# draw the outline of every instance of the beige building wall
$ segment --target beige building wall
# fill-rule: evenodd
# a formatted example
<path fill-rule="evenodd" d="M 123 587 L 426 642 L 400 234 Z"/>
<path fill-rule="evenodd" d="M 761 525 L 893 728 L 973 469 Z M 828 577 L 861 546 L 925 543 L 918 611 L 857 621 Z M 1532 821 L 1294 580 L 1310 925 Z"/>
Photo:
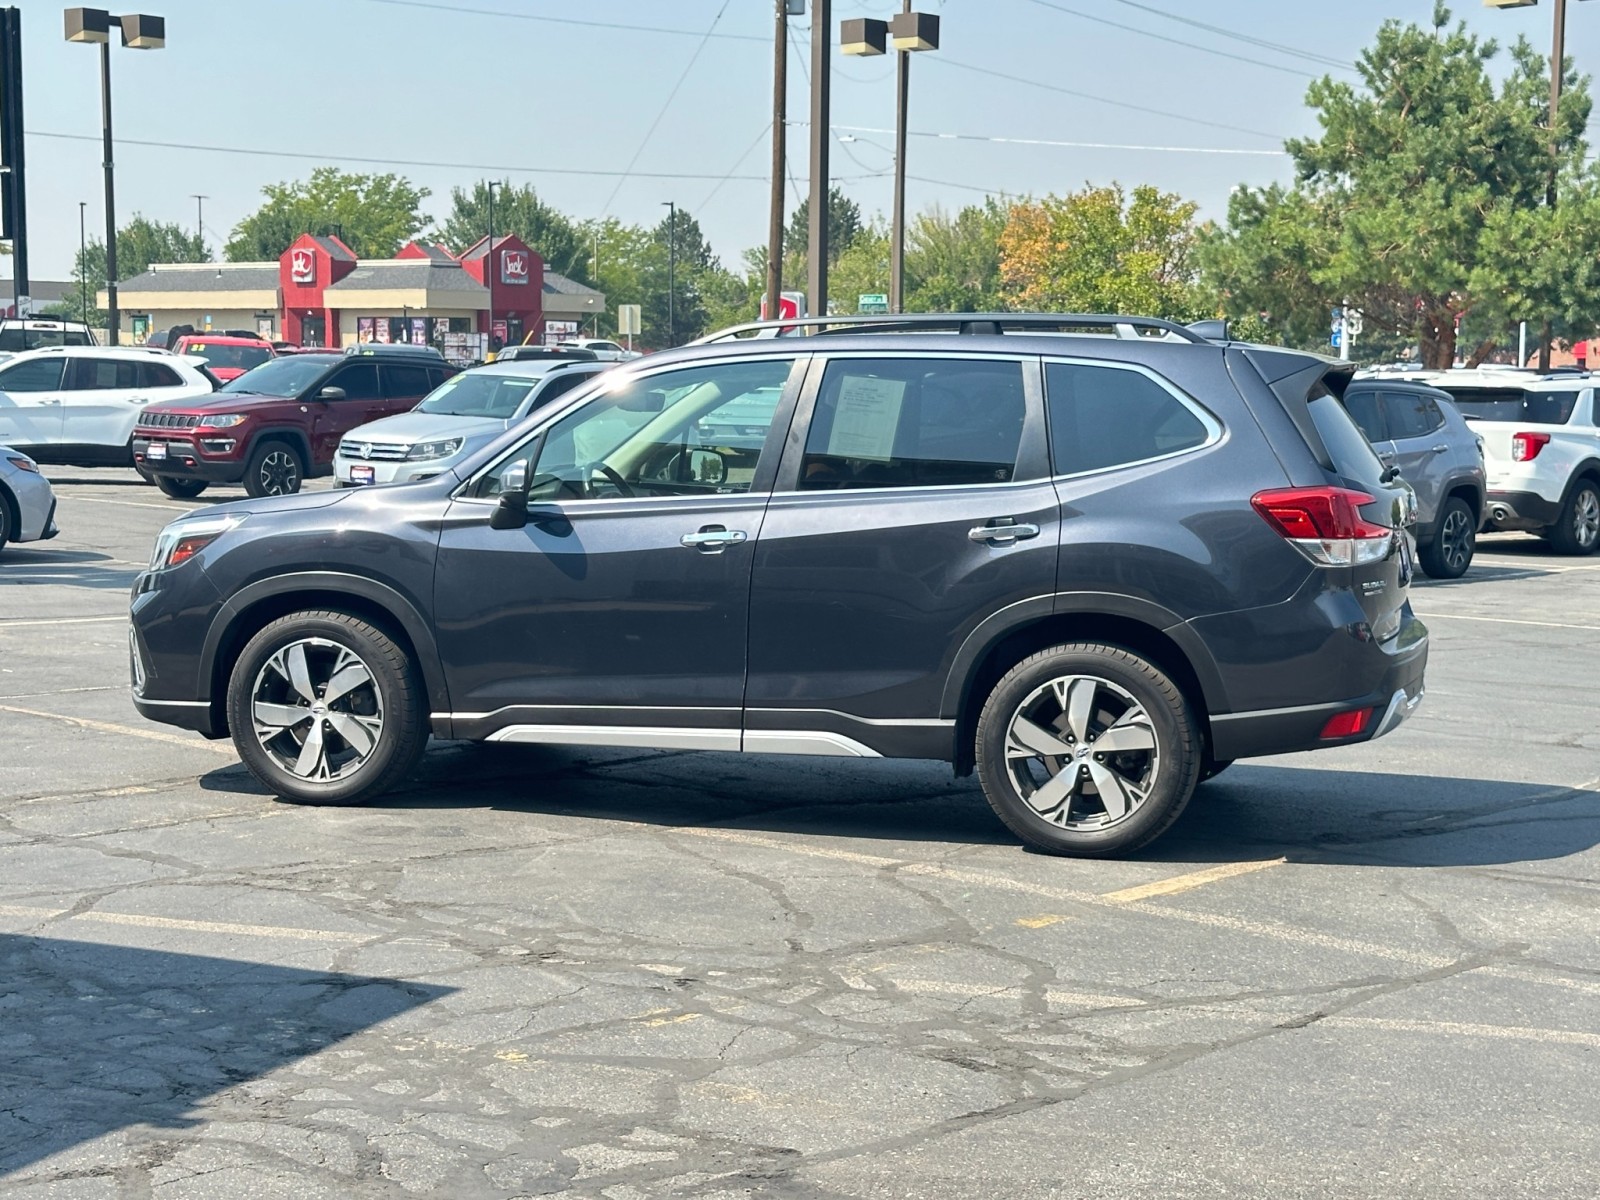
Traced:
<path fill-rule="evenodd" d="M 165 330 L 175 325 L 187 324 L 202 332 L 207 330 L 205 318 L 210 316 L 210 332 L 220 333 L 227 328 L 259 332 L 258 316 L 270 321 L 270 337 L 278 338 L 280 329 L 279 314 L 274 310 L 249 307 L 225 308 L 220 306 L 202 307 L 179 307 L 170 305 L 170 296 L 161 294 L 162 306 L 148 305 L 119 292 L 120 334 L 125 341 L 132 341 L 132 317 L 137 316 L 150 316 L 149 331 Z"/>

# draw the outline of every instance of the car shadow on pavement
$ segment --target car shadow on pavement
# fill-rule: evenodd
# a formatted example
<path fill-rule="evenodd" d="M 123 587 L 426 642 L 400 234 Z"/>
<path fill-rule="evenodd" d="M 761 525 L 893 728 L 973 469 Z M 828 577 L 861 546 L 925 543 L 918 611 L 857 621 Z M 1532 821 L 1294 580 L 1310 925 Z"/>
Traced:
<path fill-rule="evenodd" d="M 0 557 L 0 583 L 17 586 L 57 586 L 128 591 L 142 568 L 121 563 L 110 555 L 87 551 L 43 549 L 31 546 L 22 548 L 8 546 Z"/>
<path fill-rule="evenodd" d="M 0 976 L 6 981 L 0 1037 L 0 1189 L 5 1176 L 49 1156 L 133 1124 L 184 1129 L 199 1122 L 193 1111 L 206 1097 L 307 1056 L 455 990 L 447 987 L 88 942 L 0 934 Z"/>
<path fill-rule="evenodd" d="M 906 843 L 1016 846 L 1020 843 L 993 815 L 974 778 L 954 779 L 944 764 L 896 760 L 796 759 L 704 753 L 582 750 L 577 748 L 436 743 L 412 781 L 368 806 L 380 810 L 476 809 L 621 821 L 660 826 L 714 826 L 751 832 Z M 1239 764 L 1201 786 L 1173 829 L 1134 857 L 1144 861 L 1203 865 L 1282 856 L 1300 863 L 1433 867 L 1489 865 L 1564 858 L 1600 844 L 1600 792 L 1557 785 L 1286 766 L 1272 760 Z M 264 792 L 241 768 L 232 766 L 207 774 L 201 785 L 214 790 Z"/>

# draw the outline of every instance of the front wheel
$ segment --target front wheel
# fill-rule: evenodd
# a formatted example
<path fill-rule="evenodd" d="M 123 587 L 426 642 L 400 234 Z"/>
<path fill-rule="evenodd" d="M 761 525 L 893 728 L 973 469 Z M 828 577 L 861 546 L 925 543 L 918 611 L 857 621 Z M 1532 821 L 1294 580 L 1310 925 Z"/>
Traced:
<path fill-rule="evenodd" d="M 176 499 L 193 499 L 202 494 L 208 486 L 206 481 L 180 479 L 159 475 L 153 477 L 156 485 L 164 495 Z"/>
<path fill-rule="evenodd" d="M 1586 478 L 1574 485 L 1557 523 L 1546 530 L 1546 535 L 1558 552 L 1569 555 L 1581 556 L 1593 554 L 1600 545 L 1600 487 Z"/>
<path fill-rule="evenodd" d="M 1107 857 L 1127 853 L 1155 839 L 1175 822 L 1194 792 L 1202 767 L 1203 741 L 1194 715 L 1184 695 L 1162 671 L 1133 652 L 1118 647 L 1093 643 L 1056 646 L 1025 658 L 999 681 L 984 704 L 977 731 L 977 768 L 986 797 L 1000 819 L 1023 840 L 1050 853 L 1086 857 Z"/>
<path fill-rule="evenodd" d="M 1450 497 L 1438 515 L 1436 531 L 1432 541 L 1420 548 L 1419 557 L 1422 568 L 1429 577 L 1436 579 L 1456 579 L 1466 574 L 1475 552 L 1476 526 L 1470 506 L 1458 497 Z"/>
<path fill-rule="evenodd" d="M 269 624 L 249 641 L 232 669 L 228 687 L 228 714 L 233 741 L 248 769 L 267 787 L 287 800 L 316 805 L 358 804 L 390 788 L 411 772 L 425 747 L 428 733 L 425 691 L 408 654 L 382 629 L 349 614 L 329 610 L 293 613 Z"/>
<path fill-rule="evenodd" d="M 285 441 L 271 440 L 258 445 L 250 457 L 243 482 L 248 495 L 258 498 L 267 496 L 295 494 L 300 490 L 305 475 L 305 467 L 297 450 Z"/>

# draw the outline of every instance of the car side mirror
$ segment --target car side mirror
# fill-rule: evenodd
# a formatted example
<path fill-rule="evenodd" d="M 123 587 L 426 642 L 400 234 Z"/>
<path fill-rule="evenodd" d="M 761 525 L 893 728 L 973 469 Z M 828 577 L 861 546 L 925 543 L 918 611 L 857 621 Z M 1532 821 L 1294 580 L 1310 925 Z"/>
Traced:
<path fill-rule="evenodd" d="M 346 400 L 347 396 L 345 389 L 334 386 L 328 386 L 321 389 L 317 395 L 317 399 L 326 402 Z"/>
<path fill-rule="evenodd" d="M 501 478 L 501 491 L 490 519 L 490 529 L 508 530 L 525 528 L 528 518 L 528 467 L 526 462 L 520 461 L 508 466 Z"/>
<path fill-rule="evenodd" d="M 727 478 L 726 461 L 719 451 L 707 449 L 695 449 L 690 452 L 689 463 L 690 476 L 694 482 L 719 485 L 725 482 Z"/>

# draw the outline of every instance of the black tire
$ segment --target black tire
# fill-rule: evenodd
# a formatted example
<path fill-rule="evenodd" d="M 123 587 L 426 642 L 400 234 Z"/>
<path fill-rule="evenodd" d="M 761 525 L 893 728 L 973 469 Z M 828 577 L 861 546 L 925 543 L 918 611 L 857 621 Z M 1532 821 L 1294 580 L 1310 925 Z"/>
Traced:
<path fill-rule="evenodd" d="M 1175 822 L 1193 794 L 1202 768 L 1204 744 L 1195 716 L 1184 694 L 1162 671 L 1129 650 L 1101 643 L 1060 645 L 1039 652 L 1017 664 L 997 684 L 985 701 L 976 734 L 976 765 L 986 797 L 1001 821 L 1024 841 L 1048 853 L 1084 857 L 1110 857 L 1125 854 L 1151 842 Z M 1072 756 L 1007 754 L 1016 720 L 1024 717 Z M 1151 749 L 1101 755 L 1091 747 L 1110 733 L 1112 725 L 1134 731 L 1151 742 Z M 1032 776 L 1030 795 L 1061 787 L 1071 773 L 1074 779 L 1063 804 L 1041 812 L 1026 799 L 1019 775 Z M 1093 683 L 1081 722 L 1085 736 L 1075 739 L 1067 702 L 1084 680 Z M 1102 779 L 1114 771 L 1107 790 L 1119 792 L 1127 807 L 1120 815 L 1097 793 Z M 1142 799 L 1128 799 L 1132 790 L 1143 790 Z M 1136 716 L 1145 718 L 1131 725 L 1119 724 Z M 1059 714 L 1052 723 L 1045 715 L 1053 709 Z M 1063 691 L 1057 681 L 1074 681 Z"/>
<path fill-rule="evenodd" d="M 267 440 L 256 446 L 250 455 L 243 482 L 248 495 L 258 497 L 293 494 L 299 492 L 305 477 L 305 463 L 299 451 L 290 443 L 279 440 Z"/>
<path fill-rule="evenodd" d="M 155 485 L 167 496 L 176 499 L 194 499 L 205 491 L 208 485 L 206 481 L 180 479 L 157 474 L 154 478 Z"/>
<path fill-rule="evenodd" d="M 1556 524 L 1545 529 L 1544 534 L 1558 553 L 1575 556 L 1593 555 L 1600 547 L 1600 485 L 1585 477 L 1574 484 Z"/>
<path fill-rule="evenodd" d="M 1434 537 L 1418 551 L 1420 564 L 1427 576 L 1436 579 L 1456 579 L 1464 575 L 1470 566 L 1475 550 L 1477 529 L 1471 507 L 1461 497 L 1448 497 L 1438 514 Z"/>
<path fill-rule="evenodd" d="M 10 496 L 5 488 L 0 488 L 0 552 L 2 552 L 13 535 L 11 507 Z"/>
<path fill-rule="evenodd" d="M 231 671 L 226 695 L 232 741 L 250 772 L 274 793 L 289 801 L 315 805 L 351 805 L 361 803 L 393 787 L 412 772 L 428 741 L 428 714 L 425 688 L 409 655 L 384 630 L 348 613 L 323 610 L 293 613 L 268 624 L 247 643 Z M 367 679 L 327 702 L 317 698 L 307 704 L 291 680 L 293 656 L 298 645 L 305 683 L 315 697 L 323 697 L 348 661 L 340 653 L 352 655 L 365 670 Z M 280 725 L 270 736 L 258 733 L 257 714 L 303 708 L 307 714 L 300 723 Z M 361 732 L 353 726 L 358 716 L 370 742 L 365 752 L 342 731 Z M 300 775 L 286 763 L 298 751 L 297 762 L 309 762 L 314 770 Z M 306 749 L 315 729 L 316 746 L 308 760 Z M 321 667 L 330 667 L 329 679 L 318 680 Z M 283 651 L 282 667 L 268 665 Z"/>

